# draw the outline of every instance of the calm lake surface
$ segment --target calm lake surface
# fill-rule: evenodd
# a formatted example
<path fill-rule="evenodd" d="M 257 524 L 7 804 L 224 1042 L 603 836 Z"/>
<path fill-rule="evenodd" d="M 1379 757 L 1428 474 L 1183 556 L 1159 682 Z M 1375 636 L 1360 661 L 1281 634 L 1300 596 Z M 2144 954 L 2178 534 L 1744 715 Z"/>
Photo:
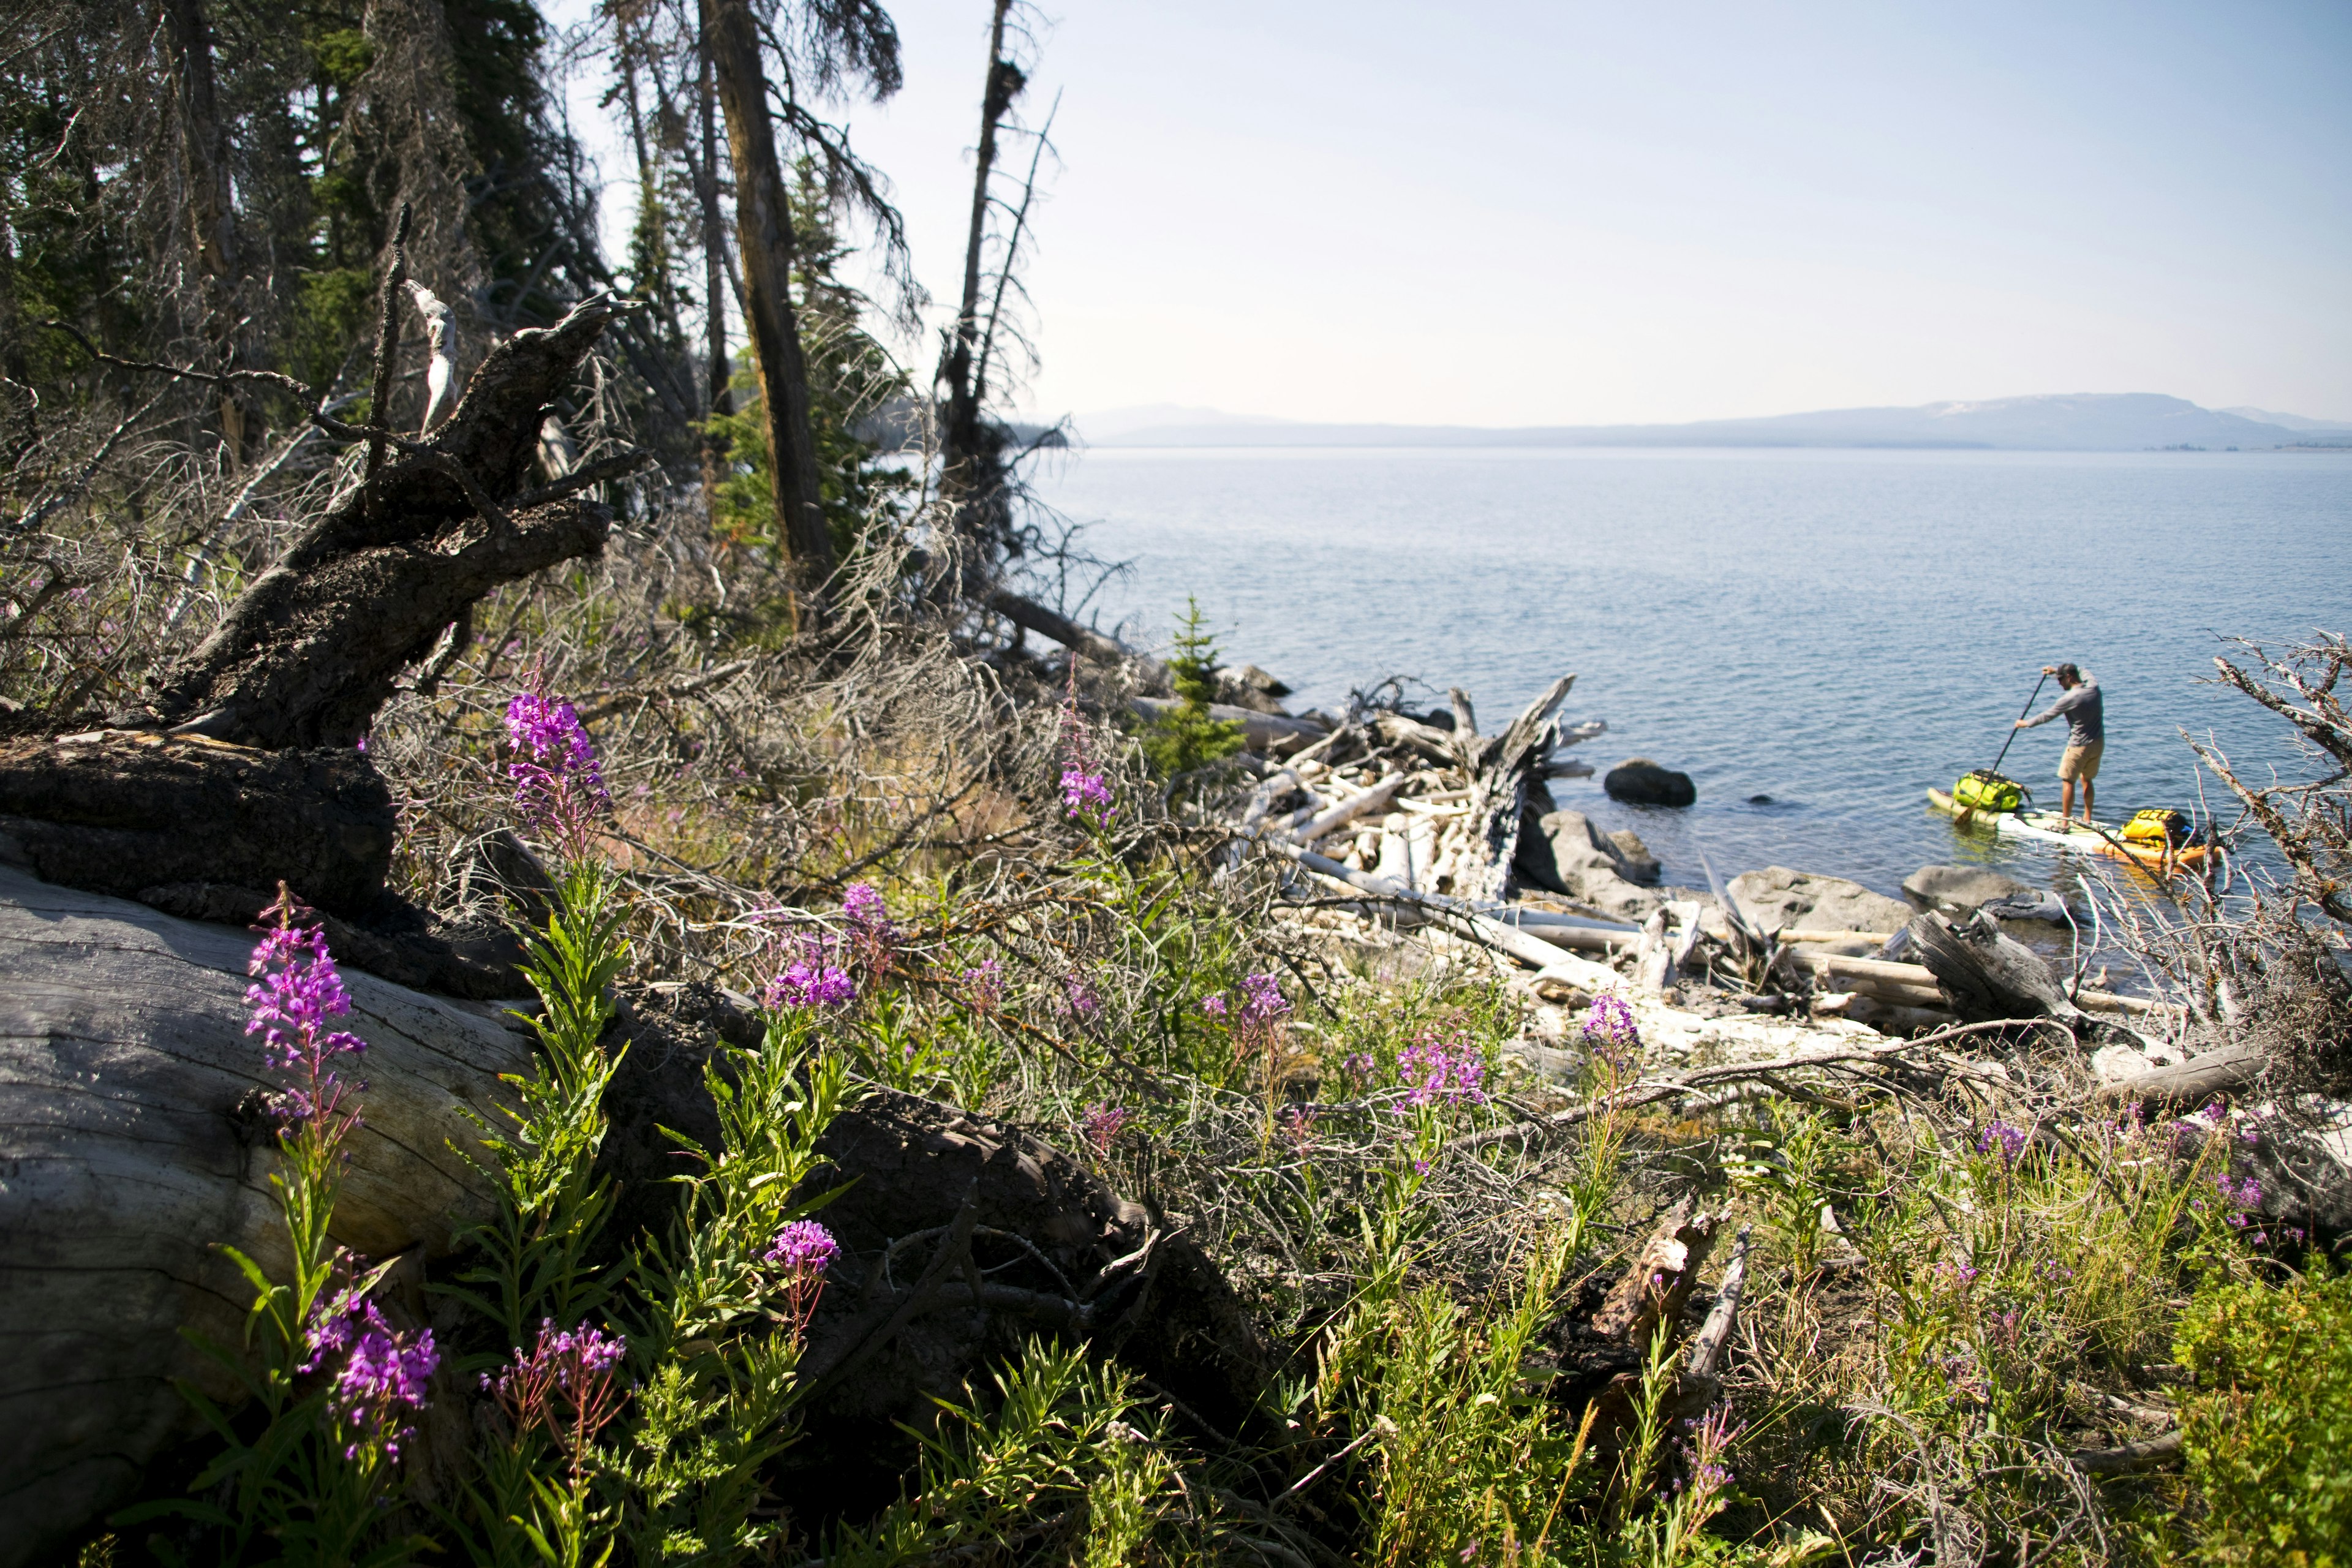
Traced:
<path fill-rule="evenodd" d="M 1699 804 L 1685 812 L 1617 805 L 1591 780 L 1555 784 L 1561 804 L 1641 832 L 1675 881 L 1704 886 L 1701 848 L 1722 875 L 1772 864 L 1846 876 L 1890 894 L 1919 865 L 1968 859 L 2053 886 L 2068 876 L 2053 852 L 1959 833 L 1924 805 L 1925 789 L 1990 763 L 2043 665 L 2072 659 L 2099 677 L 2108 742 L 2097 791 L 2103 818 L 2151 804 L 2195 805 L 2200 773 L 2179 733 L 2211 734 L 2254 773 L 2296 766 L 2281 722 L 2202 680 L 2230 634 L 2284 643 L 2316 627 L 2352 628 L 2352 457 L 2325 454 L 1832 451 L 1105 449 L 1077 453 L 1041 478 L 1043 497 L 1087 528 L 1083 541 L 1103 558 L 1131 563 L 1086 607 L 1103 626 L 1160 647 L 1187 594 L 1197 595 L 1228 658 L 1264 666 L 1297 689 L 1288 705 L 1340 708 L 1349 690 L 1402 675 L 1419 707 L 1463 686 L 1491 731 L 1561 672 L 1578 675 L 1566 716 L 1606 719 L 1611 731 L 1577 752 L 1598 769 L 1642 754 L 1692 774 Z M 2003 768 L 2054 807 L 2063 722 L 2021 733 Z"/>

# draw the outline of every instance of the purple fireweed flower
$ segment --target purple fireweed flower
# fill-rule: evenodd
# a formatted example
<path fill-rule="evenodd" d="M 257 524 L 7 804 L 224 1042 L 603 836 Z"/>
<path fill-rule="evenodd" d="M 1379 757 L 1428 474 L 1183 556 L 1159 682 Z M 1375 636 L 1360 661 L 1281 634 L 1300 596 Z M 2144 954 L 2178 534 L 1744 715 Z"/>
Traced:
<path fill-rule="evenodd" d="M 595 1435 L 616 1415 L 629 1391 L 620 1385 L 617 1374 L 626 1352 L 625 1337 L 589 1324 L 560 1331 L 551 1320 L 545 1320 L 531 1348 L 515 1347 L 509 1363 L 495 1374 L 483 1374 L 479 1385 L 494 1394 L 514 1425 L 518 1437 L 541 1426 L 569 1452 L 575 1488 L 579 1483 L 587 1450 Z"/>
<path fill-rule="evenodd" d="M 1083 1024 L 1093 1021 L 1101 1012 L 1101 1004 L 1098 994 L 1082 976 L 1073 973 L 1063 976 L 1063 1010 L 1073 1019 Z"/>
<path fill-rule="evenodd" d="M 1459 1031 L 1444 1035 L 1426 1029 L 1400 1055 L 1398 1065 L 1401 1083 L 1410 1105 L 1484 1103 L 1486 1098 L 1482 1087 L 1486 1064 L 1475 1044 Z"/>
<path fill-rule="evenodd" d="M 852 884 L 845 892 L 841 903 L 843 913 L 858 927 L 869 929 L 887 929 L 890 925 L 883 896 L 868 883 Z"/>
<path fill-rule="evenodd" d="M 1595 996 L 1581 1026 L 1581 1034 L 1597 1058 L 1613 1072 L 1622 1072 L 1632 1064 L 1642 1042 L 1637 1025 L 1627 1001 L 1611 992 Z"/>
<path fill-rule="evenodd" d="M 507 770 L 514 787 L 517 812 L 527 821 L 552 829 L 567 853 L 576 856 L 586 847 L 589 823 L 597 812 L 611 805 L 595 752 L 572 704 L 527 690 L 510 699 L 504 723 L 512 756 Z"/>
<path fill-rule="evenodd" d="M 2031 1141 L 2027 1131 L 1996 1121 L 1989 1125 L 1976 1142 L 1978 1152 L 1989 1153 L 1998 1152 L 2004 1162 L 2014 1162 Z"/>
<path fill-rule="evenodd" d="M 841 962 L 841 945 L 836 938 L 809 933 L 797 939 L 779 939 L 785 961 L 768 984 L 762 995 L 766 1005 L 775 1009 L 841 1009 L 855 1002 L 859 992 L 856 980 Z"/>
<path fill-rule="evenodd" d="M 1228 1015 L 1229 1009 L 1225 998 L 1218 994 L 1202 997 L 1200 1007 L 1204 1016 L 1223 1021 Z"/>
<path fill-rule="evenodd" d="M 1100 1157 L 1107 1158 L 1119 1133 L 1132 1118 L 1132 1112 L 1124 1108 L 1104 1103 L 1096 1103 L 1087 1108 L 1082 1123 L 1083 1133 Z"/>
<path fill-rule="evenodd" d="M 1287 1016 L 1292 1006 L 1282 995 L 1276 977 L 1270 973 L 1252 973 L 1244 976 L 1241 984 L 1242 997 L 1241 1018 L 1246 1024 L 1265 1025 Z"/>
<path fill-rule="evenodd" d="M 290 1075 L 291 1082 L 271 1101 L 283 1136 L 314 1141 L 304 1145 L 321 1157 L 360 1123 L 356 1110 L 344 1106 L 347 1087 L 329 1066 L 332 1057 L 364 1052 L 367 1043 L 355 1034 L 329 1028 L 328 1020 L 347 1015 L 351 1005 L 320 929 L 295 923 L 310 915 L 281 882 L 279 898 L 266 913 L 276 918 L 251 955 L 247 971 L 261 979 L 246 992 L 252 1012 L 247 1032 L 263 1036 L 263 1058 L 269 1066 Z"/>
<path fill-rule="evenodd" d="M 838 1243 L 827 1227 L 813 1220 L 799 1220 L 784 1226 L 763 1260 L 783 1268 L 784 1319 L 795 1342 L 804 1337 L 824 1289 L 827 1272 L 840 1252 Z"/>
<path fill-rule="evenodd" d="M 2226 1172 L 2216 1177 L 2216 1184 L 2224 1198 L 2242 1210 L 2251 1210 L 2260 1204 L 2263 1194 L 2261 1184 L 2253 1177 L 2234 1178 Z"/>
<path fill-rule="evenodd" d="M 839 1255 L 839 1244 L 828 1228 L 819 1222 L 804 1219 L 790 1223 L 782 1228 L 762 1260 L 782 1266 L 792 1273 L 823 1275 Z"/>
<path fill-rule="evenodd" d="M 401 1443 L 414 1431 L 403 1419 L 408 1412 L 425 1408 L 427 1383 L 440 1362 L 431 1330 L 410 1332 L 394 1329 L 373 1300 L 349 1287 L 318 1299 L 303 1333 L 310 1354 L 296 1369 L 302 1373 L 317 1372 L 337 1356 L 343 1363 L 330 1377 L 329 1403 L 339 1419 L 353 1431 L 344 1457 L 356 1459 L 362 1444 L 370 1438 L 382 1440 L 386 1457 L 397 1458 Z"/>
<path fill-rule="evenodd" d="M 1092 826 L 1107 827 L 1116 815 L 1112 794 L 1103 774 L 1077 767 L 1068 767 L 1062 772 L 1060 784 L 1066 816 Z"/>
<path fill-rule="evenodd" d="M 983 1010 L 992 1010 L 1002 1003 L 1004 989 L 1003 972 L 998 960 L 990 957 L 979 964 L 962 970 L 961 978 L 969 998 L 973 1005 Z"/>

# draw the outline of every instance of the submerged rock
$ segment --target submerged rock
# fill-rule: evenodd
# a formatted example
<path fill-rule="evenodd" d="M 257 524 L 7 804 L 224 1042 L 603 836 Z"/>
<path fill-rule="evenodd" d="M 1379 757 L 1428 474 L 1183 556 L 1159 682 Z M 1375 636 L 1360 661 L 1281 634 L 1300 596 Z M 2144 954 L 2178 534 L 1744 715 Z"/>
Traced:
<path fill-rule="evenodd" d="M 1603 777 L 1603 789 L 1611 797 L 1624 803 L 1672 806 L 1688 806 L 1696 802 L 1696 786 L 1686 773 L 1669 770 L 1647 758 L 1632 758 L 1613 768 Z"/>

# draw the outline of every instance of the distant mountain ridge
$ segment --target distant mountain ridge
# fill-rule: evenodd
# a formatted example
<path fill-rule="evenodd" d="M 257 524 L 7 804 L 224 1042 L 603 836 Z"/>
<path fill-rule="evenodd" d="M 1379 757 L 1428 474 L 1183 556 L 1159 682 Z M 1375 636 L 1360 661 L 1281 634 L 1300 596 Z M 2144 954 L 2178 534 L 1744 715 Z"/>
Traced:
<path fill-rule="evenodd" d="M 2257 419 L 2258 410 L 2218 411 L 2158 394 L 2074 394 L 1929 404 L 1914 407 L 1858 408 L 1683 424 L 1484 428 L 1475 426 L 1317 424 L 1170 408 L 1165 422 L 1150 418 L 1160 409 L 1130 409 L 1102 416 L 1099 435 L 1084 416 L 1076 422 L 1079 438 L 1105 447 L 1684 447 L 1983 448 L 2059 450 L 2221 449 L 2352 444 L 2352 427 L 2289 416 Z"/>

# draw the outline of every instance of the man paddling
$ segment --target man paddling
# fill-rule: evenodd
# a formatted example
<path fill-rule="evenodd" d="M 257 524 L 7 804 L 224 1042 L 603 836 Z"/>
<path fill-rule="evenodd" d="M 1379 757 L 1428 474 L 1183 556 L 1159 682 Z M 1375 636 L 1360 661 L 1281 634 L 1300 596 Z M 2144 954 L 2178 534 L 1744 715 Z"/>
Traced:
<path fill-rule="evenodd" d="M 2072 662 L 2044 668 L 2042 674 L 2055 677 L 2062 689 L 2062 696 L 2042 713 L 2016 721 L 2014 728 L 2021 730 L 2042 725 L 2063 716 L 2069 724 L 2068 741 L 2058 769 L 2062 788 L 2061 823 L 2072 816 L 2075 783 L 2081 781 L 2084 799 L 2083 819 L 2086 826 L 2092 821 L 2095 782 L 2104 751 L 2102 695 L 2095 678 L 2087 677 Z"/>

